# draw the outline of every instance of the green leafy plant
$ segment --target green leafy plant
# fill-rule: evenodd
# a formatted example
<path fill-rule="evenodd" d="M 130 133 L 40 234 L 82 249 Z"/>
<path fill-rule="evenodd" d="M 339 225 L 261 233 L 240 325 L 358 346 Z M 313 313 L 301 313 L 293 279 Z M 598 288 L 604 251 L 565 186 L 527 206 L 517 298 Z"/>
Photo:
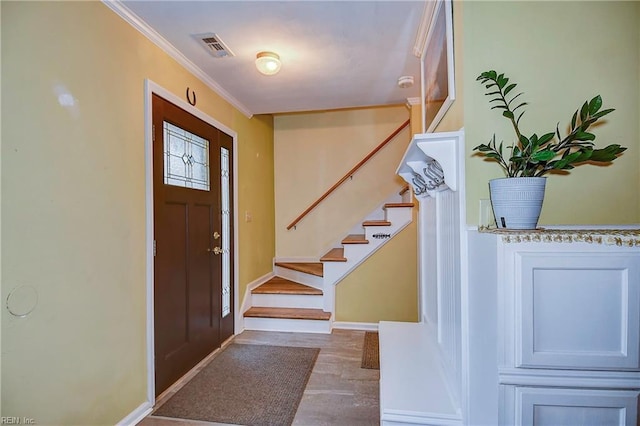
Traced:
<path fill-rule="evenodd" d="M 492 70 L 481 74 L 477 79 L 488 91 L 484 94 L 490 97 L 491 109 L 502 111 L 502 116 L 510 120 L 516 135 L 516 142 L 503 150 L 503 142 L 497 145 L 495 133 L 488 144 L 480 144 L 473 149 L 476 153 L 498 163 L 504 170 L 508 177 L 539 177 L 553 171 L 572 169 L 576 166 L 591 163 L 608 163 L 616 159 L 626 148 L 614 143 L 602 149 L 594 149 L 595 134 L 589 132 L 590 127 L 603 117 L 615 110 L 613 109 L 602 109 L 602 97 L 598 95 L 586 102 L 573 114 L 570 131 L 565 137 L 561 137 L 559 123 L 556 127 L 556 131 L 543 134 L 539 136 L 535 133 L 528 137 L 523 134 L 518 126 L 528 104 L 520 98 L 523 92 L 515 93 L 516 83 L 509 83 L 509 78 Z"/>

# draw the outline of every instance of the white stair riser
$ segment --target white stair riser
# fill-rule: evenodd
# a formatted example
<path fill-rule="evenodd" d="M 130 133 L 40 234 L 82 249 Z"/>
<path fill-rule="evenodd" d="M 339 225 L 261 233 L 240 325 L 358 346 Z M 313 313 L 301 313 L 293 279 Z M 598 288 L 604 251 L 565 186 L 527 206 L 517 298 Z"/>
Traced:
<path fill-rule="evenodd" d="M 370 244 L 344 244 L 344 256 L 347 260 L 347 262 L 355 260 L 360 260 L 367 256 L 372 250 L 373 246 L 382 242 L 381 240 L 376 240 L 368 242 Z M 325 269 L 327 266 L 325 263 Z"/>
<path fill-rule="evenodd" d="M 373 248 L 375 245 L 375 241 L 387 241 L 391 239 L 398 231 L 404 228 L 407 224 L 411 222 L 411 216 L 409 215 L 403 220 L 397 220 L 393 221 L 391 226 L 365 226 L 365 237 L 370 243 L 369 245 Z M 388 238 L 377 238 L 373 236 L 378 234 L 388 234 L 392 237 Z M 374 243 L 374 245 L 370 244 Z"/>
<path fill-rule="evenodd" d="M 412 212 L 412 207 L 394 207 L 385 209 L 386 213 L 386 220 L 392 222 L 393 225 L 397 222 L 403 222 L 407 220 L 411 220 Z"/>
<path fill-rule="evenodd" d="M 313 287 L 322 290 L 323 288 L 323 277 L 318 277 L 318 276 L 278 266 L 275 266 L 274 271 L 275 275 L 286 279 Z"/>
<path fill-rule="evenodd" d="M 323 309 L 323 295 L 303 295 L 281 294 L 252 294 L 252 306 L 269 307 L 296 308 L 304 308 Z"/>
<path fill-rule="evenodd" d="M 313 320 L 291 319 L 265 318 L 246 317 L 244 319 L 244 326 L 245 330 L 265 331 L 296 332 L 317 333 L 327 334 L 331 334 L 331 322 L 328 320 Z"/>
<path fill-rule="evenodd" d="M 393 232 L 392 226 L 366 226 L 365 229 L 365 237 L 369 242 L 369 248 L 372 249 L 376 244 L 376 242 L 390 239 L 391 238 L 380 238 L 374 237 L 374 235 L 387 234 L 392 236 Z"/>

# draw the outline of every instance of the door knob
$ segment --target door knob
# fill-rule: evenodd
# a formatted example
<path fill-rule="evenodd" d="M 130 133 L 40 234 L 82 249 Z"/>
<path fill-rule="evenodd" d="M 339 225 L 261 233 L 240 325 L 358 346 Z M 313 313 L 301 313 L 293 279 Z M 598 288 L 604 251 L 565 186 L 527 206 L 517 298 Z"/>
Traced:
<path fill-rule="evenodd" d="M 216 246 L 212 250 L 211 248 L 207 248 L 207 252 L 212 252 L 217 255 L 221 254 L 224 251 L 221 248 Z"/>

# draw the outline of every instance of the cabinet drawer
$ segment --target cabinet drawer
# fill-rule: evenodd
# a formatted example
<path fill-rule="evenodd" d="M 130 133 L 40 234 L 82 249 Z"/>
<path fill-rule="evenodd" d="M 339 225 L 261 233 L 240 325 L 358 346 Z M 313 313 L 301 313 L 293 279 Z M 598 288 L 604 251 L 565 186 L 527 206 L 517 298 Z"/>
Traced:
<path fill-rule="evenodd" d="M 638 422 L 638 413 L 639 391 L 598 390 L 586 389 L 549 388 L 505 386 L 502 390 L 506 403 L 500 421 L 500 425 L 545 426 L 578 426 L 636 426 Z"/>

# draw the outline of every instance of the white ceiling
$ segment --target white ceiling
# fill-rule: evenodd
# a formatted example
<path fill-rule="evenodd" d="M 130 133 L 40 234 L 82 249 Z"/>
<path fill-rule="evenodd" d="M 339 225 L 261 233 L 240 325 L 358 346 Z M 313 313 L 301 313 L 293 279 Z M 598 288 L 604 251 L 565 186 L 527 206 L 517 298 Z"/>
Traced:
<path fill-rule="evenodd" d="M 120 1 L 117 7 L 133 14 L 127 20 L 137 22 L 138 26 L 149 27 L 160 35 L 165 48 L 174 49 L 204 74 L 213 87 L 222 88 L 218 91 L 246 114 L 278 113 L 398 104 L 404 104 L 408 98 L 420 97 L 420 62 L 413 52 L 426 1 L 305 1 L 251 1 L 238 0 L 234 1 Z M 258 73 L 254 64 L 256 53 L 267 50 L 279 53 L 283 67 L 277 75 L 265 76 Z M 192 35 L 215 32 L 233 53 L 235 57 L 215 58 Z M 415 83 L 411 88 L 398 88 L 397 79 L 405 75 L 413 76 Z"/>

